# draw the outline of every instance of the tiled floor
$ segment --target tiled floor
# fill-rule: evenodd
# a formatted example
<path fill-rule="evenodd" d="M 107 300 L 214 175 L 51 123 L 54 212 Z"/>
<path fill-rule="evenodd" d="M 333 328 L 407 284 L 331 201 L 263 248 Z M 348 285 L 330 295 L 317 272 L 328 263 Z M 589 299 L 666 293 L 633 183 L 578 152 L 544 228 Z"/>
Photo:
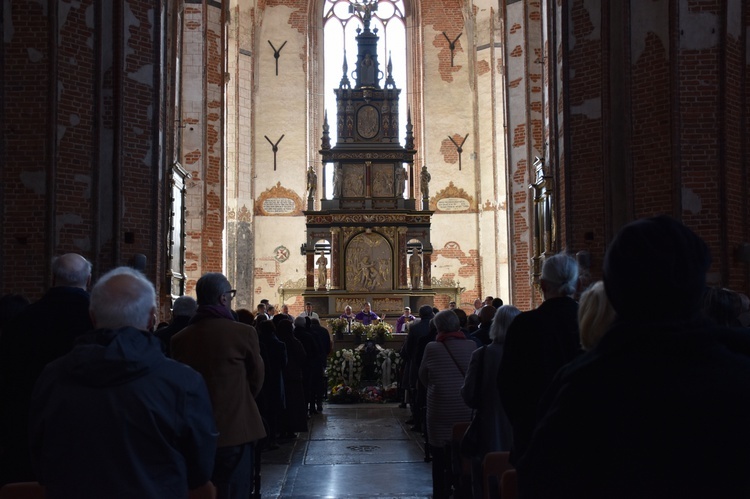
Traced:
<path fill-rule="evenodd" d="M 431 498 L 431 465 L 424 462 L 424 452 L 421 434 L 411 432 L 404 422 L 410 415 L 409 410 L 398 408 L 397 404 L 359 404 L 347 405 L 325 404 L 323 412 L 310 418 L 310 431 L 306 434 L 301 432 L 297 440 L 279 442 L 279 449 L 265 452 L 262 458 L 262 495 L 263 499 L 278 498 Z"/>

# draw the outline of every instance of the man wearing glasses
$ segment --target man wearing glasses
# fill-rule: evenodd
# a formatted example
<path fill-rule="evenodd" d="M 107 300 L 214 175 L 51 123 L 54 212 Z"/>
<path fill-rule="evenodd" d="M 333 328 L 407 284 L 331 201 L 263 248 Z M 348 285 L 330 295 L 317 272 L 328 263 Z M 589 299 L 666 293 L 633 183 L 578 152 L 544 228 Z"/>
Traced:
<path fill-rule="evenodd" d="M 222 273 L 207 273 L 198 280 L 196 287 L 198 310 L 188 326 L 173 337 L 171 342 L 172 354 L 175 359 L 192 367 L 203 375 L 210 394 L 219 435 L 212 481 L 216 485 L 218 498 L 248 498 L 252 490 L 254 442 L 266 436 L 260 414 L 255 401 L 264 381 L 264 365 L 261 358 L 257 333 L 252 326 L 236 322 L 232 313 L 231 304 L 236 292 Z"/>

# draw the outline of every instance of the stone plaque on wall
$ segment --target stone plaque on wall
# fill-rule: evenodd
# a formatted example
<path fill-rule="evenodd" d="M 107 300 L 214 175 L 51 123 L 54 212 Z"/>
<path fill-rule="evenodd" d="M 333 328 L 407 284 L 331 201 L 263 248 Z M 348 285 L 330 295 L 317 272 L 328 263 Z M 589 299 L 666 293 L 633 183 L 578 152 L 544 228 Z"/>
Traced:
<path fill-rule="evenodd" d="M 255 214 L 261 216 L 287 216 L 302 215 L 303 200 L 293 191 L 281 186 L 279 181 L 275 186 L 262 192 L 255 203 Z"/>
<path fill-rule="evenodd" d="M 450 212 L 454 212 L 467 211 L 470 207 L 469 201 L 465 199 L 461 198 L 444 198 L 437 201 L 436 206 L 439 211 Z"/>
<path fill-rule="evenodd" d="M 438 191 L 430 201 L 430 209 L 439 212 L 449 213 L 470 212 L 477 212 L 477 203 L 472 196 L 462 189 L 454 185 L 452 181 L 449 184 L 445 189 Z"/>

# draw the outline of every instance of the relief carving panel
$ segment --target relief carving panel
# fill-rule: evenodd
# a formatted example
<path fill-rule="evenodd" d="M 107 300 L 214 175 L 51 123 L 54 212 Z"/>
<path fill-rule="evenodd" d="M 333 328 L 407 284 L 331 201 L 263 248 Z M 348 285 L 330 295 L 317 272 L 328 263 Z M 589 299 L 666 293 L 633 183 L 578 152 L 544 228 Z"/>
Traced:
<path fill-rule="evenodd" d="M 388 242 L 383 236 L 373 233 L 361 233 L 351 239 L 346 249 L 345 263 L 346 281 L 346 289 L 350 291 L 384 291 L 391 290 L 392 276 L 392 250 Z"/>

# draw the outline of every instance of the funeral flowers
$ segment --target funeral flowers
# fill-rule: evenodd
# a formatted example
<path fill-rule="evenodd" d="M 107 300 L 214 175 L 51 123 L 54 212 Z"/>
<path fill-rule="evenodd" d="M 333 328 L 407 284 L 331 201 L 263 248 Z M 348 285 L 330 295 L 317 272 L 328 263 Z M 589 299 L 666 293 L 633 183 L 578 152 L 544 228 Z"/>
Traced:
<path fill-rule="evenodd" d="M 362 361 L 360 352 L 355 350 L 347 349 L 343 349 L 338 351 L 333 355 L 328 358 L 327 369 L 328 382 L 331 387 L 341 384 L 348 386 L 359 386 L 362 373 Z"/>

